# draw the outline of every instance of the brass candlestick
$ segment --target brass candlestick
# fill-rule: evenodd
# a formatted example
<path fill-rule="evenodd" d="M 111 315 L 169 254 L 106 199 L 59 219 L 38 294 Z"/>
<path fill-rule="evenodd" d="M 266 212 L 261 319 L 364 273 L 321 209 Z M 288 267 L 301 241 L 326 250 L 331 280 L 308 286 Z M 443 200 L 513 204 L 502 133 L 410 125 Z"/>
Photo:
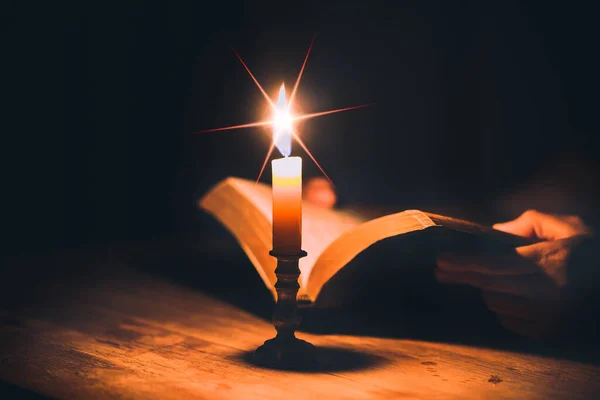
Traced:
<path fill-rule="evenodd" d="M 275 271 L 277 278 L 275 286 L 277 293 L 277 301 L 272 320 L 277 333 L 276 337 L 267 341 L 255 351 L 253 358 L 257 363 L 267 367 L 283 369 L 308 369 L 313 368 L 317 365 L 315 347 L 311 344 L 296 337 L 295 332 L 301 323 L 301 318 L 297 313 L 297 295 L 299 288 L 298 278 L 300 274 L 299 259 L 308 255 L 305 251 L 293 255 L 281 254 L 271 251 L 270 255 L 277 258 L 277 267 Z"/>

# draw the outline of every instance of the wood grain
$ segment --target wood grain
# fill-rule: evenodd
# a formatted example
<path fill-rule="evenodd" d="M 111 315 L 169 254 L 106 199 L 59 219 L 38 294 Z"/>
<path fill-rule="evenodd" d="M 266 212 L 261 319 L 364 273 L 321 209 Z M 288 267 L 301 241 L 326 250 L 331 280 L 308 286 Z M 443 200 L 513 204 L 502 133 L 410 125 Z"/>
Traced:
<path fill-rule="evenodd" d="M 408 340 L 345 336 L 297 335 L 320 347 L 321 371 L 303 373 L 270 370 L 251 365 L 246 355 L 275 333 L 271 324 L 239 309 L 203 294 L 144 275 L 135 275 L 122 280 L 81 288 L 76 292 L 63 294 L 62 301 L 48 302 L 44 309 L 34 308 L 18 314 L 2 312 L 0 334 L 0 378 L 4 380 L 54 398 L 75 399 L 282 399 L 328 398 L 341 399 L 399 398 L 406 399 L 575 399 L 594 398 L 600 388 L 600 367 L 576 362 L 475 347 Z"/>

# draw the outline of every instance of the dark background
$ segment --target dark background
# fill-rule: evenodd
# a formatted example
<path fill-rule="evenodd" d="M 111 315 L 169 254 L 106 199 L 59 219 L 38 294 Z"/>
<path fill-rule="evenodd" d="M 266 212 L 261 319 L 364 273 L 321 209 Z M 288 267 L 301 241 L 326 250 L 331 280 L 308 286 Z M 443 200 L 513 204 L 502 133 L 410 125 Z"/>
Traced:
<path fill-rule="evenodd" d="M 26 4 L 7 6 L 3 55 L 4 128 L 3 141 L 6 250 L 13 255 L 113 241 L 191 235 L 220 228 L 196 207 L 198 198 L 220 179 L 232 175 L 255 179 L 268 146 L 268 132 L 250 130 L 190 135 L 192 131 L 256 120 L 264 110 L 265 102 L 229 47 L 235 47 L 270 94 L 284 81 L 291 87 L 313 35 L 317 38 L 299 92 L 299 102 L 309 112 L 373 102 L 370 108 L 314 119 L 303 127 L 306 142 L 336 184 L 343 201 L 440 210 L 486 222 L 514 217 L 527 208 L 580 214 L 594 225 L 597 217 L 598 137 L 597 23 L 593 6 L 574 3 L 492 2 L 469 1 L 327 2 L 316 1 L 265 3 L 237 2 L 177 3 L 123 2 L 116 4 L 83 1 L 64 4 Z M 305 177 L 317 176 L 319 171 L 306 160 Z"/>

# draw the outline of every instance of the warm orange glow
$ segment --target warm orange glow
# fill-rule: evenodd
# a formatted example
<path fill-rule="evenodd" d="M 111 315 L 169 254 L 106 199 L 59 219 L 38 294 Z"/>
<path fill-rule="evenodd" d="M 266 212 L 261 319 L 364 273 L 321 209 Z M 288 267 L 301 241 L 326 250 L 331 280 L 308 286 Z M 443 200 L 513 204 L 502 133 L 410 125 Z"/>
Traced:
<path fill-rule="evenodd" d="M 274 113 L 275 117 L 271 120 L 260 121 L 244 124 L 204 130 L 196 132 L 190 132 L 193 134 L 237 129 L 253 127 L 270 126 L 276 126 L 285 123 L 293 126 L 293 122 L 305 120 L 327 115 L 371 106 L 373 104 L 363 104 L 365 105 L 360 105 L 325 111 L 298 115 L 293 115 L 289 110 L 287 114 L 283 114 L 276 109 Z"/>
<path fill-rule="evenodd" d="M 271 126 L 275 127 L 280 126 L 293 126 L 293 122 L 310 119 L 321 116 L 357 109 L 364 108 L 372 105 L 370 104 L 363 104 L 365 105 L 360 105 L 325 111 L 298 115 L 293 115 L 288 108 L 288 112 L 282 112 L 276 109 L 273 120 L 258 121 L 256 122 L 238 125 L 209 129 L 190 133 L 200 133 L 220 131 L 237 129 L 254 127 Z M 291 104 L 291 102 L 287 105 Z"/>
<path fill-rule="evenodd" d="M 296 139 L 296 141 L 306 152 L 327 179 L 333 184 L 331 180 L 300 138 L 297 132 L 294 132 L 294 122 L 305 120 L 317 117 L 366 107 L 371 104 L 359 105 L 326 111 L 296 115 L 292 114 L 292 104 L 296 96 L 297 91 L 311 51 L 314 43 L 315 37 L 313 37 L 305 57 L 291 94 L 288 101 L 285 97 L 285 86 L 282 84 L 279 91 L 277 101 L 273 102 L 236 50 L 232 48 L 235 54 L 258 88 L 274 112 L 271 120 L 266 120 L 243 124 L 210 129 L 200 131 L 191 133 L 203 133 L 257 127 L 265 127 L 270 126 L 273 130 L 273 141 L 258 176 L 257 181 L 261 178 L 267 163 L 275 147 L 285 156 L 289 156 L 291 151 L 291 145 L 287 143 L 287 134 Z M 285 104 L 285 109 L 280 106 Z"/>

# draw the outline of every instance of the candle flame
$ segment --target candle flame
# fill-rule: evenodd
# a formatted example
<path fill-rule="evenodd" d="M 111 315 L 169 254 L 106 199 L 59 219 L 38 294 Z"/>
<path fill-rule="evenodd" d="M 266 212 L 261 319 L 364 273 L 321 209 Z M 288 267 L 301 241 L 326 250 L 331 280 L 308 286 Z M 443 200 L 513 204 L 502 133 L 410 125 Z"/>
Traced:
<path fill-rule="evenodd" d="M 288 103 L 284 84 L 282 83 L 279 92 L 278 98 L 275 107 L 273 121 L 273 143 L 282 155 L 286 157 L 291 156 L 292 134 L 292 118 L 288 107 Z"/>
<path fill-rule="evenodd" d="M 237 51 L 232 48 L 236 56 L 266 100 L 268 104 L 273 110 L 273 117 L 271 120 L 259 121 L 248 123 L 204 130 L 190 133 L 199 133 L 231 130 L 245 128 L 266 127 L 271 125 L 273 132 L 273 139 L 258 176 L 257 183 L 260 179 L 272 153 L 276 147 L 283 156 L 287 157 L 291 155 L 292 138 L 294 138 L 300 146 L 317 166 L 328 180 L 333 184 L 330 179 L 300 138 L 298 133 L 294 127 L 294 122 L 332 114 L 361 108 L 369 106 L 370 104 L 361 105 L 299 115 L 293 115 L 291 111 L 294 100 L 304 71 L 316 37 L 313 37 L 294 85 L 289 99 L 287 98 L 284 84 L 281 85 L 276 103 L 272 101 Z"/>

